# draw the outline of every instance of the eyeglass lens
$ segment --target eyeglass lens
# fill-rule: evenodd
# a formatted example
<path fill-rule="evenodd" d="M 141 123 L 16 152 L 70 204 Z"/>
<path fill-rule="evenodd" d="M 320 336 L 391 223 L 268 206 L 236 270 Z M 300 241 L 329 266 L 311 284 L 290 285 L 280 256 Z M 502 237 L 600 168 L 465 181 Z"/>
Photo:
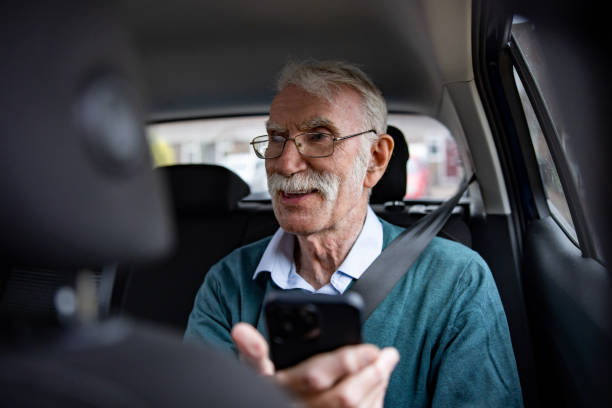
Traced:
<path fill-rule="evenodd" d="M 304 155 L 313 157 L 330 155 L 333 151 L 333 138 L 331 135 L 322 133 L 307 133 L 298 135 L 293 139 L 299 152 Z M 260 155 L 266 158 L 272 158 L 280 156 L 283 150 L 284 144 L 289 140 L 279 136 L 276 137 L 272 136 L 261 142 L 259 142 L 254 145 Z"/>

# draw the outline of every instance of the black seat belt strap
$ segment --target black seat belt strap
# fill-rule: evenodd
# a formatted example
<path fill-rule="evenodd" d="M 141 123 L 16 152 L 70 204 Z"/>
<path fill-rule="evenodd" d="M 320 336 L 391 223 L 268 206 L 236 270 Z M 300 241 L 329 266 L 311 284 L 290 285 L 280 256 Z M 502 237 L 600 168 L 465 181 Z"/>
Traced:
<path fill-rule="evenodd" d="M 422 218 L 405 230 L 390 243 L 352 286 L 350 290 L 360 294 L 364 301 L 362 320 L 366 320 L 408 270 L 431 241 L 447 222 L 453 210 L 468 187 L 475 178 L 473 174 L 470 179 L 464 181 L 454 196 L 442 204 L 434 211 Z"/>

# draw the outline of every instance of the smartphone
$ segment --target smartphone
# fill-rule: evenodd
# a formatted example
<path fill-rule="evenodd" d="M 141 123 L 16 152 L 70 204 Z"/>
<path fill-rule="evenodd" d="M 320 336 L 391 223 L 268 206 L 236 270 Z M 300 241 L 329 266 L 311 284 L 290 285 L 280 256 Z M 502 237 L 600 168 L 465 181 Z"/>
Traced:
<path fill-rule="evenodd" d="M 363 299 L 356 293 L 351 293 L 344 295 L 333 295 L 298 293 L 294 291 L 276 291 L 269 294 L 265 299 L 264 308 L 270 347 L 271 358 L 277 370 L 290 367 L 316 354 L 331 351 L 346 345 L 352 345 L 361 343 L 361 311 L 363 307 Z"/>

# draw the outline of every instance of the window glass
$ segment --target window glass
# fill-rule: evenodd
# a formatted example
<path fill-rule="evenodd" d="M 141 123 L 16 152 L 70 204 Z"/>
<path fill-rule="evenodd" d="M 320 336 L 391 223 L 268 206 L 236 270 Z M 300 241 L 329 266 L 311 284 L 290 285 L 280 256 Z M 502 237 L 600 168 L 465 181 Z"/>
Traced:
<path fill-rule="evenodd" d="M 459 154 L 457 144 L 447 128 L 435 119 L 423 115 L 389 114 L 388 124 L 396 127 L 401 130 L 408 144 L 410 156 L 407 166 L 407 189 L 405 199 L 447 199 L 455 193 L 464 175 L 464 169 Z"/>
<path fill-rule="evenodd" d="M 566 136 L 566 131 L 563 118 L 555 101 L 560 97 L 556 94 L 556 90 L 548 74 L 542 50 L 542 45 L 533 24 L 529 21 L 515 16 L 512 27 L 512 35 L 520 50 L 523 56 L 540 94 L 546 108 L 552 119 L 555 130 L 562 141 Z"/>
<path fill-rule="evenodd" d="M 266 134 L 265 123 L 267 116 L 248 116 L 171 122 L 149 125 L 148 136 L 156 166 L 184 163 L 207 163 L 218 164 L 228 167 L 245 180 L 250 186 L 252 193 L 259 198 L 267 197 L 267 188 L 264 164 L 264 160 L 257 158 L 248 143 L 256 136 Z M 405 199 L 446 199 L 454 193 L 462 179 L 464 172 L 456 144 L 446 127 L 439 122 L 429 117 L 421 115 L 390 114 L 388 122 L 402 131 L 407 141 L 411 153 L 407 166 L 408 179 Z"/>
<path fill-rule="evenodd" d="M 551 154 L 534 110 L 516 70 L 514 70 L 514 76 L 527 121 L 532 142 L 538 163 L 539 172 L 545 191 L 549 208 L 553 216 L 562 226 L 571 235 L 576 239 L 575 230 L 565 195 L 554 163 Z"/>

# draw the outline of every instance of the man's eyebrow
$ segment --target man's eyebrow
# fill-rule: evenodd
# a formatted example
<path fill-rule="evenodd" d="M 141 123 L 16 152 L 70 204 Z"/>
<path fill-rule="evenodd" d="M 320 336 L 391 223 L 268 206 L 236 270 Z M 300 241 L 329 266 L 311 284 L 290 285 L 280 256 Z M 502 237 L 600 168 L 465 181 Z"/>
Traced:
<path fill-rule="evenodd" d="M 300 131 L 309 131 L 318 128 L 325 128 L 329 129 L 332 134 L 338 134 L 338 130 L 336 126 L 329 120 L 325 118 L 321 117 L 316 117 L 303 121 L 298 127 Z"/>
<path fill-rule="evenodd" d="M 266 129 L 268 133 L 272 132 L 278 134 L 282 134 L 287 133 L 287 129 L 284 127 L 276 123 L 272 122 L 270 120 L 266 121 Z"/>

